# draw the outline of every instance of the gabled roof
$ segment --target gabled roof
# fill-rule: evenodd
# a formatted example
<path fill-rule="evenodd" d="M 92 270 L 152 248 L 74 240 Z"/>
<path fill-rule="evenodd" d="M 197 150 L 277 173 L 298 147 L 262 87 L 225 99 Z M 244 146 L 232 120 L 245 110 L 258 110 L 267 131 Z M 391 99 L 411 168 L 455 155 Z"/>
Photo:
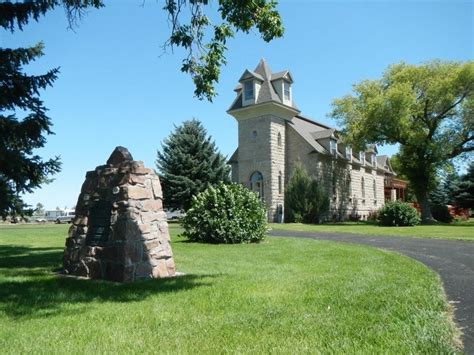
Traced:
<path fill-rule="evenodd" d="M 377 167 L 385 171 L 394 175 L 394 176 L 398 175 L 393 171 L 393 169 L 391 166 L 389 157 L 387 155 L 383 155 L 379 156 L 376 156 Z"/>
<path fill-rule="evenodd" d="M 272 80 L 276 80 L 271 70 L 266 61 L 262 59 L 257 66 L 254 71 L 246 70 L 238 81 L 245 80 L 251 78 L 257 78 L 260 82 L 260 89 L 256 98 L 255 105 L 268 102 L 276 102 L 287 106 L 282 99 L 277 93 L 272 83 Z M 234 90 L 237 92 L 237 97 L 234 101 L 229 110 L 230 111 L 242 108 L 242 87 L 240 83 Z M 286 75 L 292 79 L 289 71 L 283 71 L 275 74 L 275 75 L 282 76 Z M 292 101 L 292 108 L 297 109 L 296 105 Z"/>
<path fill-rule="evenodd" d="M 366 152 L 369 153 L 373 153 L 377 154 L 378 152 L 377 147 L 373 144 L 369 144 L 368 146 L 367 144 Z"/>
<path fill-rule="evenodd" d="M 316 152 L 323 153 L 329 153 L 321 144 L 314 139 L 312 135 L 319 131 L 326 131 L 328 127 L 320 124 L 305 117 L 299 116 L 295 116 L 289 124 Z"/>
<path fill-rule="evenodd" d="M 229 164 L 234 163 L 238 163 L 238 147 L 234 152 L 230 158 L 227 162 Z"/>
<path fill-rule="evenodd" d="M 292 82 L 293 84 L 293 79 L 290 72 L 287 70 L 276 73 L 273 73 L 271 76 L 271 81 L 277 80 L 279 79 L 283 79 L 287 78 L 291 84 Z"/>
<path fill-rule="evenodd" d="M 251 71 L 247 69 L 242 75 L 239 80 L 239 82 L 241 82 L 247 79 L 254 78 L 255 78 L 261 81 L 264 81 L 264 78 L 260 74 L 253 71 Z"/>
<path fill-rule="evenodd" d="M 323 139 L 332 137 L 336 131 L 334 128 L 331 128 L 320 131 L 312 132 L 311 135 L 314 139 L 318 140 L 319 139 Z"/>

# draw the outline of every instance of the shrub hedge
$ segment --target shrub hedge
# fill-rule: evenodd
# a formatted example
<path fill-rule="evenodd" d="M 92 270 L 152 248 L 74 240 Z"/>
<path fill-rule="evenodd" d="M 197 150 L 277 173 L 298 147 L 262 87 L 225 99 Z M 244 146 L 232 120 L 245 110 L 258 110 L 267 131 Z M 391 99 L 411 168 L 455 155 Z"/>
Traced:
<path fill-rule="evenodd" d="M 412 226 L 416 225 L 420 223 L 420 218 L 415 208 L 406 203 L 398 201 L 388 202 L 379 210 L 378 217 L 379 224 L 386 226 Z"/>
<path fill-rule="evenodd" d="M 210 243 L 247 243 L 258 242 L 263 240 L 268 230 L 266 211 L 264 205 L 257 195 L 246 188 L 239 184 L 227 184 L 221 183 L 216 186 L 208 188 L 193 198 L 191 207 L 182 219 L 182 225 L 184 229 L 183 236 L 192 241 Z"/>

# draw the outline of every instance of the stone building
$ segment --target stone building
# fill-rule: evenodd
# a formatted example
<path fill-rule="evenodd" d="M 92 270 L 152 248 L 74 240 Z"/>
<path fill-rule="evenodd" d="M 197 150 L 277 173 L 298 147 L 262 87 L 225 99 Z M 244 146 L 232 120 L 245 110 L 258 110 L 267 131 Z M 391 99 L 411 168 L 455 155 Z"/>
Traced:
<path fill-rule="evenodd" d="M 373 211 L 377 210 L 385 203 L 387 186 L 383 183 L 391 180 L 395 176 L 387 156 L 379 156 L 375 146 L 371 146 L 365 151 L 356 151 L 342 143 L 335 129 L 303 116 L 294 103 L 292 92 L 293 77 L 289 71 L 273 73 L 263 59 L 253 71 L 245 69 L 235 90 L 238 95 L 227 112 L 238 121 L 238 147 L 228 162 L 232 167 L 232 180 L 246 186 L 260 195 L 267 205 L 269 221 L 283 221 L 285 187 L 296 164 L 302 164 L 310 175 L 317 176 L 325 187 L 330 199 L 330 211 L 327 219 L 343 220 L 357 215 L 364 219 Z M 396 190 L 390 190 L 390 199 L 396 199 Z"/>

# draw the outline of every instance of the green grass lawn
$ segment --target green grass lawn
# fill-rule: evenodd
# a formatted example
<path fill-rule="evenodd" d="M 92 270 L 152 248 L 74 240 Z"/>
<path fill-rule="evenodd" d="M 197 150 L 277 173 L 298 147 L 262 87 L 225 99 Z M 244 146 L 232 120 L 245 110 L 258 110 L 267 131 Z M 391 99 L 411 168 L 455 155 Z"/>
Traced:
<path fill-rule="evenodd" d="M 62 278 L 52 275 L 50 271 L 61 266 L 62 250 L 67 229 L 65 225 L 0 226 L 0 347 L 2 353 L 227 353 L 275 353 L 328 352 L 448 353 L 455 351 L 456 331 L 450 320 L 450 313 L 438 276 L 421 264 L 403 256 L 367 247 L 312 240 L 284 238 L 270 238 L 258 245 L 205 245 L 186 242 L 178 237 L 179 227 L 172 225 L 173 249 L 178 270 L 187 275 L 167 280 L 152 280 L 129 284 Z"/>
<path fill-rule="evenodd" d="M 471 218 L 469 221 L 446 224 L 420 225 L 411 227 L 386 227 L 377 225 L 372 223 L 362 222 L 346 222 L 316 225 L 312 225 L 296 223 L 282 224 L 271 224 L 271 228 L 277 230 L 312 232 L 346 233 L 365 234 L 381 236 L 392 236 L 413 237 L 430 238 L 474 241 L 474 219 Z"/>

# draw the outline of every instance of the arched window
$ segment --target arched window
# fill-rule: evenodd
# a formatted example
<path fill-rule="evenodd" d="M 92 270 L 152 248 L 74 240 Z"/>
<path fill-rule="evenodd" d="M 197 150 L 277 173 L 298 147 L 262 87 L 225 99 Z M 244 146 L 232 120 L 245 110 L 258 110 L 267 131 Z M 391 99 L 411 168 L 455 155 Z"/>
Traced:
<path fill-rule="evenodd" d="M 351 176 L 349 173 L 347 181 L 348 193 L 349 198 L 352 198 L 352 189 Z"/>
<path fill-rule="evenodd" d="M 280 170 L 278 178 L 278 188 L 279 194 L 282 194 L 282 173 Z"/>
<path fill-rule="evenodd" d="M 363 176 L 361 179 L 361 190 L 362 198 L 365 198 L 365 180 Z"/>
<path fill-rule="evenodd" d="M 256 193 L 261 198 L 265 197 L 264 196 L 264 190 L 263 175 L 258 171 L 256 171 L 251 175 L 250 180 L 250 190 Z"/>
<path fill-rule="evenodd" d="M 281 134 L 282 133 L 278 132 L 277 141 L 278 146 L 280 147 L 282 144 L 282 139 Z"/>
<path fill-rule="evenodd" d="M 377 192 L 376 181 L 374 177 L 373 184 L 373 192 L 374 200 L 378 199 L 377 198 Z"/>

